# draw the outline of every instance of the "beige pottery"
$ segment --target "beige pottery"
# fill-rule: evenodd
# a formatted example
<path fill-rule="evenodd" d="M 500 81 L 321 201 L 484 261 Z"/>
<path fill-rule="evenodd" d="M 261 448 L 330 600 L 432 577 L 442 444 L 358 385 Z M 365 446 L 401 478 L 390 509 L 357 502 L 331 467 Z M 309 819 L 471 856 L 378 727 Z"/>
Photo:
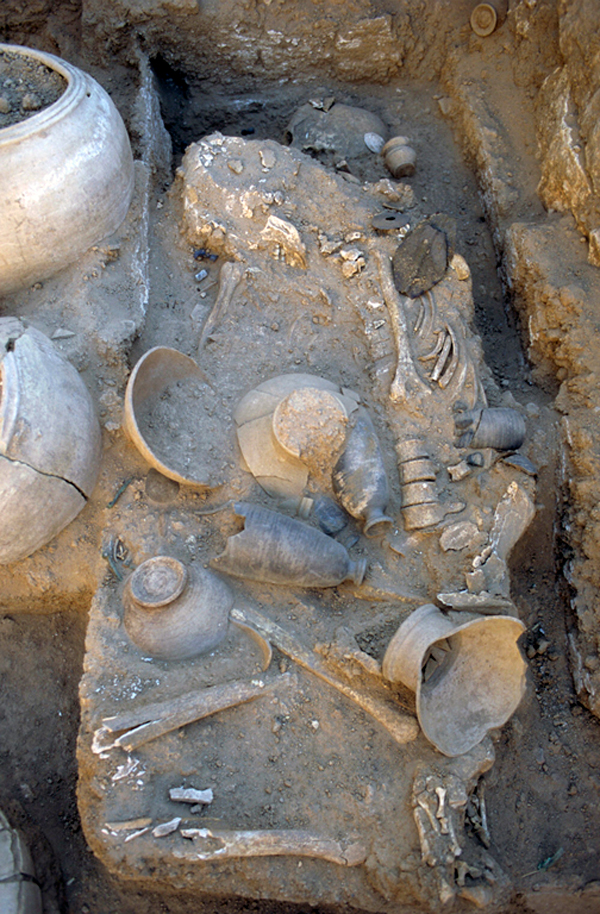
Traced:
<path fill-rule="evenodd" d="M 520 620 L 507 616 L 486 616 L 469 613 L 442 613 L 435 605 L 427 604 L 418 608 L 403 622 L 390 642 L 382 663 L 382 674 L 389 682 L 400 682 L 416 692 L 417 717 L 424 734 L 440 752 L 450 757 L 464 754 L 480 742 L 490 729 L 502 726 L 516 710 L 524 694 L 526 665 L 516 641 L 526 629 Z M 431 650 L 437 648 L 445 658 L 428 680 L 424 674 L 424 667 Z"/>
<path fill-rule="evenodd" d="M 62 75 L 68 87 L 55 103 L 19 123 L 0 129 L 0 295 L 12 292 L 49 276 L 75 261 L 88 249 L 116 230 L 124 220 L 132 198 L 134 175 L 132 153 L 124 124 L 109 96 L 92 77 L 56 56 L 21 46 L 0 44 L 0 50 L 24 55 L 39 61 Z"/>
<path fill-rule="evenodd" d="M 0 318 L 0 506 L 0 564 L 10 564 L 28 556 L 55 537 L 83 508 L 94 487 L 99 470 L 101 453 L 101 433 L 91 398 L 77 370 L 63 358 L 46 335 L 13 318 Z"/>

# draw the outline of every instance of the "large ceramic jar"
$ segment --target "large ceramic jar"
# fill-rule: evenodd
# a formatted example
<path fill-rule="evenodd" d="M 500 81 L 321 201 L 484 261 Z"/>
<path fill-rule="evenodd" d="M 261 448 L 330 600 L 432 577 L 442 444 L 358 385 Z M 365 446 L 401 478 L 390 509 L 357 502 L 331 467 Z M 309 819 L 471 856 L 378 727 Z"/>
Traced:
<path fill-rule="evenodd" d="M 40 62 L 63 77 L 67 87 L 54 103 L 23 120 L 0 129 L 0 296 L 47 277 L 77 260 L 84 252 L 117 229 L 124 219 L 131 201 L 134 177 L 132 153 L 124 124 L 109 96 L 92 77 L 57 57 L 24 47 L 0 44 L 0 54 L 19 55 Z"/>
<path fill-rule="evenodd" d="M 0 318 L 0 565 L 13 563 L 27 557 L 54 538 L 85 506 L 93 490 L 99 471 L 101 455 L 101 434 L 93 403 L 84 383 L 74 366 L 65 360 L 46 336 L 17 318 Z"/>

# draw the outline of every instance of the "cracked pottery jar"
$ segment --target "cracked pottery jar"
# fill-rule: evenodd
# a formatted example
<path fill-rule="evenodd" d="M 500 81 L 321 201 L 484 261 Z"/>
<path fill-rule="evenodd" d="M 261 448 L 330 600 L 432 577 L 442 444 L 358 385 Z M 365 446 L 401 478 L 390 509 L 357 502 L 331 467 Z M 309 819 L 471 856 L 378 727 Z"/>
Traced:
<path fill-rule="evenodd" d="M 101 432 L 90 395 L 76 369 L 64 359 L 45 335 L 15 318 L 0 318 L 0 506 L 0 564 L 9 564 L 27 557 L 54 538 L 84 507 L 94 487 L 98 475 L 101 455 Z"/>
<path fill-rule="evenodd" d="M 108 95 L 92 77 L 57 57 L 24 47 L 0 43 L 0 54 L 38 62 L 61 75 L 67 87 L 55 102 L 20 121 L 0 129 L 0 295 L 12 292 L 48 277 L 74 262 L 92 246 L 115 231 L 125 219 L 132 198 L 134 179 L 134 166 L 128 135 L 119 113 Z"/>

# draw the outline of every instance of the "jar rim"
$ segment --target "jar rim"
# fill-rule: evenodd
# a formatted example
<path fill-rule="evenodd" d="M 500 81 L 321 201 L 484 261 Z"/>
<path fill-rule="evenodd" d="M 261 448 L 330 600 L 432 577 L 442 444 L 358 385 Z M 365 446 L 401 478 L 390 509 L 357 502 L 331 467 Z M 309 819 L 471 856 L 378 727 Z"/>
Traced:
<path fill-rule="evenodd" d="M 36 133 L 48 125 L 63 117 L 75 107 L 85 95 L 88 90 L 90 78 L 82 71 L 65 61 L 54 55 L 24 46 L 0 43 L 0 52 L 12 53 L 31 58 L 40 62 L 63 77 L 67 83 L 66 89 L 56 101 L 47 107 L 25 119 L 9 126 L 0 129 L 0 146 L 22 140 Z"/>

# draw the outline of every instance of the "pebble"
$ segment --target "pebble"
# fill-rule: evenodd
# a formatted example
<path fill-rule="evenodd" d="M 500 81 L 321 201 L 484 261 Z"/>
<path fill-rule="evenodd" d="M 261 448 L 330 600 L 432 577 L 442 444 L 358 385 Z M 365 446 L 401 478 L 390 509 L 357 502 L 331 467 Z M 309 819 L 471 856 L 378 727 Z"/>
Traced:
<path fill-rule="evenodd" d="M 236 174 L 240 174 L 244 171 L 244 166 L 243 162 L 239 159 L 230 159 L 227 164 L 230 169 Z"/>
<path fill-rule="evenodd" d="M 12 110 L 12 106 L 6 97 L 0 95 L 0 114 L 8 114 Z"/>
<path fill-rule="evenodd" d="M 42 107 L 42 103 L 38 96 L 32 93 L 26 93 L 23 97 L 21 104 L 21 108 L 26 111 L 33 111 L 38 110 Z"/>
<path fill-rule="evenodd" d="M 262 165 L 264 169 L 271 169 L 276 163 L 276 157 L 274 153 L 271 149 L 259 150 L 259 155 L 261 159 Z"/>

